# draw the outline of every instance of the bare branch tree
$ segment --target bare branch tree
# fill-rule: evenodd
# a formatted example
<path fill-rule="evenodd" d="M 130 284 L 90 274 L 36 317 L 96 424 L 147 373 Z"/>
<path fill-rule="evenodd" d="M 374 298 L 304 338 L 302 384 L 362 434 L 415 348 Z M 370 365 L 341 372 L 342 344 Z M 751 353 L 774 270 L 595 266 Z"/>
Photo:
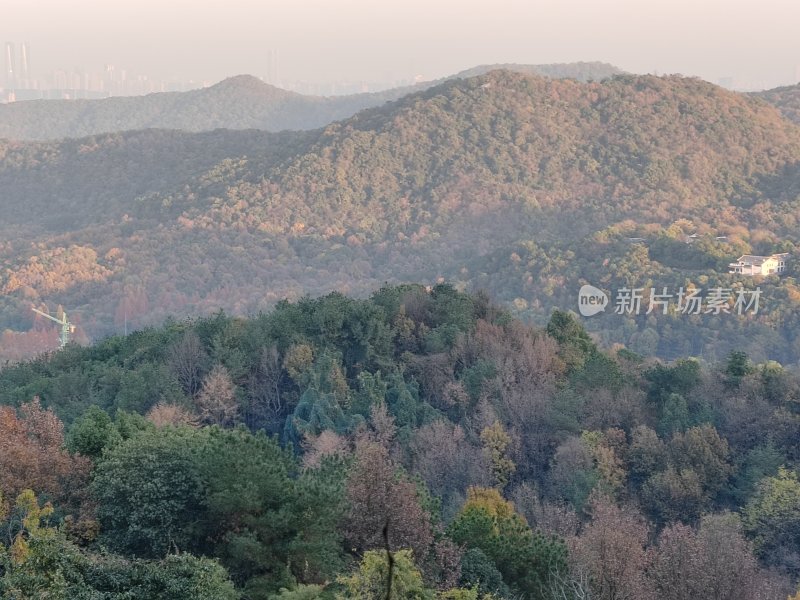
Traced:
<path fill-rule="evenodd" d="M 200 339 L 194 331 L 189 330 L 185 332 L 181 339 L 170 348 L 168 364 L 186 394 L 194 397 L 200 389 L 204 372 L 209 359 Z"/>
<path fill-rule="evenodd" d="M 239 408 L 235 394 L 235 387 L 226 369 L 221 365 L 216 365 L 203 381 L 203 386 L 196 399 L 196 404 L 201 422 L 208 424 L 214 424 L 225 426 L 233 424 L 238 414 Z"/>

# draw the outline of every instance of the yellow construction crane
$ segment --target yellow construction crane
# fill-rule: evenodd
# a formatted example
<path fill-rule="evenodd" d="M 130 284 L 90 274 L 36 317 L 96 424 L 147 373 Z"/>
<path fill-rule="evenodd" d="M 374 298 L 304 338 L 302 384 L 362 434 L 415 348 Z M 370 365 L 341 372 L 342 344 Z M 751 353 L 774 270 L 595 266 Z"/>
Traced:
<path fill-rule="evenodd" d="M 69 322 L 67 315 L 64 311 L 60 310 L 61 318 L 58 318 L 39 310 L 34 307 L 31 307 L 32 311 L 48 319 L 57 323 L 61 326 L 60 337 L 60 348 L 64 348 L 69 342 L 71 334 L 75 333 L 76 326 Z"/>

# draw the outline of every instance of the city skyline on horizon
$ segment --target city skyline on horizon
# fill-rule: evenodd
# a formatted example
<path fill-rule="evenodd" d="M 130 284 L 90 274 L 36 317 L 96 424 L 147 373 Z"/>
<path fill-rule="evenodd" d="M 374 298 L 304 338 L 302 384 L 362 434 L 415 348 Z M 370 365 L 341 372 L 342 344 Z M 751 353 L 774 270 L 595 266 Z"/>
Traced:
<path fill-rule="evenodd" d="M 0 32 L 0 43 L 28 44 L 30 74 L 40 79 L 55 73 L 102 73 L 108 64 L 142 81 L 213 83 L 238 74 L 249 74 L 288 89 L 359 82 L 376 89 L 416 80 L 435 80 L 478 65 L 504 63 L 538 64 L 604 61 L 630 73 L 683 74 L 741 90 L 765 89 L 800 82 L 800 40 L 793 25 L 800 21 L 800 3 L 786 0 L 705 0 L 700 4 L 686 0 L 654 0 L 645 7 L 633 0 L 530 0 L 497 0 L 491 7 L 468 2 L 415 0 L 377 5 L 361 0 L 340 1 L 308 0 L 302 6 L 282 0 L 208 0 L 201 5 L 184 0 L 103 3 L 99 0 L 41 0 L 35 4 L 22 0 L 7 0 Z"/>
<path fill-rule="evenodd" d="M 363 79 L 310 81 L 293 79 L 280 72 L 278 51 L 269 51 L 264 72 L 232 72 L 218 79 L 192 79 L 176 77 L 163 79 L 132 71 L 104 62 L 101 69 L 93 70 L 89 67 L 62 68 L 44 74 L 30 67 L 30 42 L 1 41 L 3 52 L 3 72 L 0 78 L 0 90 L 10 91 L 63 90 L 83 91 L 95 93 L 84 97 L 98 97 L 128 95 L 138 95 L 155 92 L 184 91 L 206 87 L 237 75 L 251 75 L 266 83 L 288 90 L 310 94 L 331 95 L 381 91 L 387 89 L 450 76 L 462 70 L 491 63 L 477 63 L 451 73 L 446 73 L 428 79 L 421 75 L 380 81 Z M 762 81 L 744 80 L 733 77 L 722 77 L 710 82 L 729 89 L 741 91 L 755 91 L 800 83 L 800 62 L 794 68 L 794 75 L 784 82 L 768 84 Z M 655 69 L 647 73 L 659 75 L 668 75 Z M 9 67 L 13 63 L 13 77 Z M 605 62 L 601 61 L 576 61 L 581 62 Z M 686 76 L 697 76 L 691 74 L 681 73 Z"/>
<path fill-rule="evenodd" d="M 410 85 L 419 82 L 420 78 L 385 81 L 347 80 L 315 82 L 281 79 L 278 70 L 277 52 L 270 53 L 264 73 L 232 73 L 218 80 L 198 80 L 175 78 L 161 79 L 140 73 L 135 73 L 108 63 L 103 64 L 101 69 L 81 67 L 54 70 L 49 73 L 41 73 L 29 67 L 30 44 L 6 41 L 0 47 L 3 52 L 0 62 L 0 91 L 12 94 L 16 99 L 65 98 L 95 98 L 124 95 L 138 95 L 157 92 L 186 91 L 210 86 L 237 75 L 248 75 L 253 76 L 268 84 L 288 90 L 310 94 L 333 95 L 378 91 L 395 87 Z M 62 96 L 45 94 L 50 91 L 70 93 Z M 70 92 L 89 92 L 75 97 Z M 32 92 L 43 92 L 33 96 Z"/>

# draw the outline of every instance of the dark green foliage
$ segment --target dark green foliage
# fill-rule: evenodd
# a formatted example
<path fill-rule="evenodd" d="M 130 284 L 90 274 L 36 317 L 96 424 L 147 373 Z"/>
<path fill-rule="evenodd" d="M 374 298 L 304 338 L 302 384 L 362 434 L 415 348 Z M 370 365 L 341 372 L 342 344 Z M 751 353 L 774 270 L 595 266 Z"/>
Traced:
<path fill-rule="evenodd" d="M 224 568 L 214 560 L 196 557 L 185 553 L 171 555 L 161 560 L 131 560 L 103 553 L 93 553 L 79 548 L 67 539 L 63 532 L 44 525 L 32 524 L 27 532 L 23 555 L 15 553 L 14 546 L 5 547 L 9 540 L 0 540 L 0 597 L 11 599 L 53 598 L 59 600 L 181 600 L 188 598 L 200 600 L 235 600 L 240 597 Z M 5 529 L 4 516 L 0 508 L 0 529 Z"/>
<path fill-rule="evenodd" d="M 652 400 L 663 403 L 668 399 L 670 394 L 679 394 L 687 397 L 700 382 L 700 364 L 697 360 L 682 359 L 671 365 L 657 365 L 644 374 L 650 383 L 649 395 Z"/>
<path fill-rule="evenodd" d="M 688 428 L 685 433 L 675 432 L 666 448 L 666 457 L 659 457 L 659 463 L 667 465 L 666 469 L 652 474 L 645 483 L 642 490 L 644 505 L 656 522 L 661 523 L 680 521 L 694 523 L 714 502 L 726 488 L 733 469 L 730 460 L 730 450 L 727 441 L 710 425 Z M 650 441 L 651 450 L 656 450 L 655 445 Z"/>
<path fill-rule="evenodd" d="M 240 597 L 229 578 L 225 569 L 213 560 L 197 558 L 187 554 L 169 556 L 157 562 L 134 561 L 130 562 L 109 558 L 97 563 L 87 565 L 85 577 L 87 586 L 95 589 L 104 596 L 87 596 L 87 600 L 95 598 L 129 600 L 143 600 L 155 598 L 166 600 L 182 600 L 189 598 L 200 600 L 235 600 Z M 82 598 L 70 595 L 69 598 Z"/>
<path fill-rule="evenodd" d="M 114 446 L 122 439 L 117 429 L 108 414 L 97 406 L 91 406 L 70 428 L 67 438 L 67 447 L 71 453 L 78 453 L 96 460 L 100 457 L 105 449 Z"/>
<path fill-rule="evenodd" d="M 487 360 L 483 359 L 479 359 L 473 364 L 465 369 L 459 374 L 459 378 L 473 402 L 476 402 L 480 397 L 483 391 L 484 384 L 493 378 L 497 373 L 495 365 Z"/>
<path fill-rule="evenodd" d="M 762 479 L 775 476 L 783 463 L 785 458 L 772 443 L 768 443 L 751 449 L 742 459 L 731 487 L 731 491 L 734 503 L 738 506 L 745 505 L 757 488 Z"/>
<path fill-rule="evenodd" d="M 206 509 L 206 498 L 202 474 L 196 460 L 198 434 L 188 430 L 167 430 L 141 433 L 110 450 L 98 465 L 93 484 L 94 495 L 98 502 L 98 516 L 104 531 L 104 543 L 110 548 L 128 556 L 147 558 L 162 558 L 171 552 L 196 549 L 195 532 L 193 528 Z"/>
<path fill-rule="evenodd" d="M 610 357 L 602 353 L 596 352 L 589 355 L 586 361 L 580 369 L 573 374 L 571 382 L 574 387 L 579 390 L 604 389 L 616 393 L 620 390 L 624 382 L 624 376 L 618 364 Z"/>
<path fill-rule="evenodd" d="M 197 455 L 196 463 L 203 483 L 203 510 L 197 517 L 200 522 L 196 542 L 205 539 L 210 540 L 213 554 L 220 557 L 239 582 L 267 576 L 271 581 L 286 582 L 290 580 L 285 561 L 287 546 L 295 526 L 288 510 L 293 494 L 291 477 L 294 464 L 290 455 L 264 435 L 254 436 L 243 430 L 226 431 L 213 429 L 206 434 L 196 435 L 195 451 Z"/>
<path fill-rule="evenodd" d="M 687 427 L 699 425 L 710 422 L 713 416 L 707 400 L 695 392 L 701 381 L 701 367 L 698 361 L 691 359 L 680 359 L 672 365 L 657 365 L 644 373 L 649 385 L 648 396 L 655 405 L 659 413 L 659 432 L 664 436 L 676 431 L 684 431 Z"/>
<path fill-rule="evenodd" d="M 264 593 L 256 590 L 274 591 L 276 584 L 286 585 L 295 577 L 300 581 L 313 582 L 323 581 L 337 573 L 342 565 L 341 541 L 336 529 L 344 509 L 343 488 L 344 472 L 340 463 L 325 461 L 320 468 L 307 470 L 298 475 L 293 457 L 273 440 L 261 435 L 253 436 L 240 428 L 235 431 L 212 430 L 209 442 L 202 447 L 200 462 L 206 484 L 207 510 L 203 516 L 202 528 L 206 537 L 214 542 L 213 554 L 219 557 L 237 581 L 244 582 L 254 597 Z"/>
<path fill-rule="evenodd" d="M 399 430 L 399 434 L 407 438 L 413 430 L 437 418 L 440 414 L 428 404 L 420 399 L 418 386 L 415 381 L 407 382 L 400 373 L 395 373 L 387 380 L 386 403 L 390 413 L 395 419 L 395 423 Z"/>
<path fill-rule="evenodd" d="M 745 529 L 753 536 L 758 554 L 769 564 L 790 570 L 796 577 L 800 570 L 796 558 L 800 553 L 800 483 L 797 472 L 781 468 L 775 477 L 766 477 L 759 482 L 756 492 L 744 509 L 743 520 Z"/>
<path fill-rule="evenodd" d="M 551 316 L 546 329 L 548 334 L 559 343 L 562 357 L 570 370 L 582 368 L 588 358 L 596 352 L 596 346 L 574 314 L 559 310 L 555 310 Z"/>
<path fill-rule="evenodd" d="M 289 541 L 288 551 L 293 569 L 293 574 L 298 580 L 320 582 L 328 580 L 341 571 L 346 560 L 342 548 L 342 535 L 339 527 L 345 511 L 344 486 L 347 473 L 347 464 L 339 458 L 326 458 L 318 468 L 304 470 L 294 484 L 294 494 L 292 502 L 293 519 L 300 532 Z"/>
<path fill-rule="evenodd" d="M 491 560 L 507 585 L 529 599 L 544 598 L 550 576 L 567 571 L 567 550 L 563 540 L 532 531 L 521 516 L 514 512 L 509 512 L 509 507 L 501 501 L 499 505 L 494 505 L 490 495 L 488 502 L 469 500 L 462 511 L 450 525 L 448 533 L 456 543 L 463 544 L 469 549 L 476 548 Z M 483 570 L 487 568 L 484 562 Z"/>
<path fill-rule="evenodd" d="M 137 413 L 132 413 L 124 411 L 118 411 L 115 416 L 115 426 L 120 435 L 123 440 L 127 440 L 141 432 L 150 431 L 153 429 L 153 425 L 142 415 Z"/>
<path fill-rule="evenodd" d="M 734 386 L 738 386 L 742 378 L 753 372 L 753 367 L 746 353 L 739 351 L 734 351 L 729 354 L 725 368 L 725 372 L 729 379 L 730 385 Z"/>
<path fill-rule="evenodd" d="M 675 393 L 671 393 L 666 399 L 661 409 L 661 417 L 659 420 L 659 432 L 663 435 L 669 435 L 676 431 L 683 431 L 690 425 L 690 418 L 688 405 L 686 400 L 681 394 Z"/>
<path fill-rule="evenodd" d="M 464 553 L 461 563 L 461 576 L 460 585 L 469 588 L 477 586 L 481 594 L 493 593 L 502 598 L 509 598 L 511 593 L 494 563 L 480 548 L 470 548 Z"/>
<path fill-rule="evenodd" d="M 98 466 L 93 488 L 107 547 L 131 557 L 160 558 L 172 552 L 183 550 L 216 556 L 230 571 L 235 581 L 245 587 L 253 598 L 261 598 L 294 580 L 321 581 L 337 572 L 341 565 L 341 543 L 336 529 L 343 510 L 343 465 L 327 460 L 322 467 L 298 474 L 293 456 L 263 434 L 255 436 L 243 429 L 225 431 L 214 427 L 201 430 L 167 428 L 138 434 L 105 454 Z"/>
<path fill-rule="evenodd" d="M 298 447 L 305 435 L 317 435 L 326 429 L 342 433 L 348 432 L 357 421 L 347 416 L 335 396 L 331 393 L 321 392 L 314 388 L 308 388 L 301 397 L 292 414 L 287 417 L 284 434 L 286 440 Z"/>
<path fill-rule="evenodd" d="M 324 351 L 307 371 L 300 376 L 299 384 L 306 388 L 293 411 L 287 418 L 284 429 L 284 439 L 298 448 L 305 437 L 318 435 L 325 430 L 330 430 L 340 434 L 350 433 L 362 421 L 361 414 L 350 414 L 353 394 L 344 375 L 339 357 L 332 351 Z"/>

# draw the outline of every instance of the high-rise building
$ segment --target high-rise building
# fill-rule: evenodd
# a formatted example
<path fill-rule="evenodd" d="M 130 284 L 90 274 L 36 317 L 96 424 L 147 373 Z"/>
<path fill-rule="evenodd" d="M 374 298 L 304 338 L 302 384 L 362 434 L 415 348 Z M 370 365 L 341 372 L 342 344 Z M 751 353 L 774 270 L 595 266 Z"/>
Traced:
<path fill-rule="evenodd" d="M 27 43 L 22 43 L 20 49 L 20 73 L 19 71 L 20 78 L 24 87 L 29 87 L 30 83 L 29 56 L 29 49 Z"/>
<path fill-rule="evenodd" d="M 8 41 L 5 45 L 5 51 L 4 56 L 5 60 L 4 67 L 4 87 L 7 89 L 14 89 L 16 82 L 16 72 L 15 51 L 14 44 Z"/>

